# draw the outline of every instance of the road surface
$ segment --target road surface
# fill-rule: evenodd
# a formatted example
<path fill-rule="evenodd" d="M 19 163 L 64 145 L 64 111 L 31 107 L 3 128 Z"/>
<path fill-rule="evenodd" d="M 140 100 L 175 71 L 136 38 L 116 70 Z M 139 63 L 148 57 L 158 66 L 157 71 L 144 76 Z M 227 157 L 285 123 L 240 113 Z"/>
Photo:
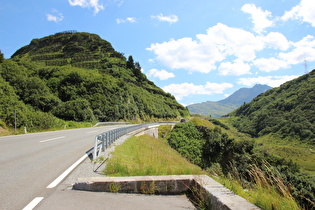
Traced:
<path fill-rule="evenodd" d="M 18 135 L 5 137 L 0 137 L 0 184 L 1 188 L 0 193 L 0 209 L 23 209 L 34 199 L 38 201 L 42 198 L 50 194 L 54 191 L 54 187 L 48 188 L 46 187 L 51 186 L 52 182 L 84 155 L 87 151 L 93 147 L 95 135 L 113 129 L 126 126 L 127 125 L 117 125 L 113 126 L 109 126 L 78 129 L 39 133 L 33 134 Z"/>

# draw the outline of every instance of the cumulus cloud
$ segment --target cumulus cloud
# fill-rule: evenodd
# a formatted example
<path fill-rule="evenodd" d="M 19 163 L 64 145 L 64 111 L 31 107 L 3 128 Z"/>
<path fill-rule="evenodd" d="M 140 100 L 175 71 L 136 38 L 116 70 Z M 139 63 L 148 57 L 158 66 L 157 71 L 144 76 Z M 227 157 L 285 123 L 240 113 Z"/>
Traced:
<path fill-rule="evenodd" d="M 267 47 L 275 49 L 284 50 L 282 51 L 288 50 L 288 49 L 292 44 L 291 42 L 287 40 L 287 39 L 282 33 L 278 32 L 270 32 L 264 37 L 262 37 L 263 40 L 267 46 Z"/>
<path fill-rule="evenodd" d="M 276 57 L 266 58 L 262 58 L 256 59 L 252 62 L 254 66 L 258 67 L 262 71 L 267 72 L 276 71 L 280 69 L 286 68 L 290 68 L 291 65 L 295 65 L 304 62 L 305 60 L 310 62 L 315 61 L 315 39 L 313 36 L 309 35 L 296 42 L 289 42 L 285 39 L 281 39 L 281 34 L 278 39 L 274 39 L 273 43 L 279 43 L 277 44 L 273 44 L 273 48 L 277 49 L 277 45 L 282 50 L 289 48 L 286 52 L 279 52 Z M 267 44 L 272 42 L 266 41 Z M 281 40 L 284 42 L 281 44 Z M 266 35 L 265 39 L 268 37 Z"/>
<path fill-rule="evenodd" d="M 168 72 L 165 70 L 160 70 L 160 71 L 156 69 L 152 69 L 146 74 L 150 77 L 159 78 L 161 80 L 166 80 L 172 78 L 173 78 L 176 76 L 172 73 Z"/>
<path fill-rule="evenodd" d="M 314 36 L 308 35 L 307 36 L 303 38 L 299 41 L 295 43 L 292 44 L 294 47 L 292 51 L 279 53 L 279 58 L 283 59 L 284 60 L 289 64 L 297 64 L 303 62 L 305 61 L 303 60 L 311 61 L 315 61 L 315 40 Z"/>
<path fill-rule="evenodd" d="M 196 41 L 189 37 L 182 38 L 177 40 L 171 39 L 170 41 L 161 43 L 153 43 L 147 50 L 154 52 L 156 56 L 156 60 L 160 61 L 164 65 L 172 69 L 184 69 L 189 71 L 190 73 L 195 72 L 208 73 L 217 68 L 216 64 L 223 61 L 230 56 L 235 57 L 232 59 L 237 59 L 241 62 L 248 61 L 255 59 L 257 51 L 261 51 L 265 46 L 264 40 L 260 37 L 256 36 L 250 32 L 240 29 L 227 26 L 219 22 L 218 24 L 208 29 L 206 34 L 196 34 Z M 233 71 L 233 74 L 243 74 L 244 70 L 239 69 L 240 73 Z"/>
<path fill-rule="evenodd" d="M 265 28 L 273 26 L 273 21 L 268 19 L 269 18 L 273 17 L 272 16 L 271 12 L 267 10 L 265 11 L 264 11 L 260 8 L 255 6 L 254 4 L 244 4 L 241 9 L 242 11 L 251 15 L 252 23 L 254 24 L 254 28 L 253 30 L 258 33 L 259 33 L 263 32 Z"/>
<path fill-rule="evenodd" d="M 79 6 L 83 8 L 94 8 L 94 14 L 97 14 L 99 11 L 104 10 L 104 6 L 101 4 L 99 4 L 99 0 L 68 0 L 69 4 L 72 6 Z"/>
<path fill-rule="evenodd" d="M 62 21 L 64 17 L 62 16 L 64 15 L 57 10 L 56 9 L 52 9 L 52 14 L 46 14 L 47 20 L 49 21 L 58 22 Z"/>
<path fill-rule="evenodd" d="M 248 31 L 241 29 L 227 26 L 221 23 L 217 23 L 217 25 L 209 28 L 205 34 L 197 34 L 195 38 L 187 37 L 181 38 L 176 40 L 172 39 L 166 42 L 160 43 L 153 43 L 147 49 L 156 55 L 155 59 L 150 61 L 157 61 L 171 69 L 179 69 L 186 70 L 190 73 L 197 72 L 208 73 L 216 69 L 222 75 L 232 75 L 237 76 L 251 73 L 251 66 L 257 67 L 262 71 L 267 72 L 276 71 L 284 68 L 288 68 L 292 65 L 298 64 L 305 61 L 315 61 L 315 38 L 309 35 L 296 42 L 289 41 L 281 32 L 271 32 L 265 35 L 255 35 Z M 273 50 L 274 57 L 269 58 L 257 57 L 257 53 L 271 50 Z"/>
<path fill-rule="evenodd" d="M 286 82 L 294 79 L 300 76 L 296 75 L 287 76 L 289 75 L 287 75 L 285 76 L 263 76 L 248 78 L 240 78 L 237 83 L 243 85 L 248 86 L 252 86 L 256 84 L 263 84 L 268 85 L 272 87 L 277 87 Z"/>
<path fill-rule="evenodd" d="M 125 19 L 121 19 L 117 18 L 116 21 L 117 24 L 129 22 L 130 23 L 136 23 L 137 22 L 135 17 L 128 17 Z"/>
<path fill-rule="evenodd" d="M 229 62 L 225 62 L 221 63 L 218 69 L 219 73 L 222 75 L 230 75 L 239 76 L 245 74 L 250 74 L 250 66 L 248 63 L 244 63 L 244 62 L 239 60 L 235 60 L 234 63 Z"/>
<path fill-rule="evenodd" d="M 171 24 L 174 23 L 178 22 L 178 17 L 175 15 L 165 16 L 162 14 L 154 16 L 152 14 L 151 18 L 154 19 L 156 19 L 161 22 L 167 22 Z"/>
<path fill-rule="evenodd" d="M 257 67 L 262 71 L 267 72 L 275 71 L 284 68 L 288 68 L 291 66 L 286 61 L 275 58 L 261 58 L 253 61 L 253 64 Z"/>
<path fill-rule="evenodd" d="M 201 43 L 190 38 L 184 38 L 176 40 L 173 39 L 167 42 L 151 44 L 150 48 L 146 49 L 152 51 L 157 55 L 157 60 L 161 62 L 166 66 L 172 69 L 185 69 L 191 72 L 198 72 L 207 73 L 216 68 L 215 63 L 216 61 L 220 61 L 224 58 L 220 54 L 219 50 L 214 46 L 208 46 L 208 48 Z"/>
<path fill-rule="evenodd" d="M 214 83 L 206 82 L 206 84 L 204 85 L 196 85 L 191 83 L 171 84 L 162 88 L 165 92 L 168 92 L 175 96 L 176 100 L 181 100 L 185 97 L 191 95 L 201 94 L 202 95 L 221 94 L 228 88 L 232 88 L 233 86 L 232 84 L 228 83 L 224 83 L 218 84 L 220 83 Z"/>
<path fill-rule="evenodd" d="M 291 20 L 289 19 L 297 20 L 301 20 L 299 21 L 310 23 L 314 28 L 315 26 L 315 15 L 314 10 L 315 12 L 315 7 L 314 0 L 301 0 L 300 4 L 292 8 L 290 11 L 286 11 L 284 15 L 280 18 L 284 21 Z"/>

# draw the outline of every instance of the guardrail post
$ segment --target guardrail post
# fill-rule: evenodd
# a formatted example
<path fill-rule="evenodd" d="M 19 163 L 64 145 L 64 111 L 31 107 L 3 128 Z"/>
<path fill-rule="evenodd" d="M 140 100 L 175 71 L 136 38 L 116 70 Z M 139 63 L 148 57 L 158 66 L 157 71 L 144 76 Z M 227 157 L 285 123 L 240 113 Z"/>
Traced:
<path fill-rule="evenodd" d="M 110 143 L 111 145 L 114 141 L 115 135 L 114 130 L 111 130 L 110 133 Z"/>
<path fill-rule="evenodd" d="M 107 132 L 103 135 L 106 135 L 104 137 L 105 139 L 104 140 L 106 143 L 106 148 L 108 148 L 108 133 Z"/>
<path fill-rule="evenodd" d="M 94 149 L 93 160 L 95 160 L 97 156 L 98 144 L 98 136 L 96 136 L 95 139 L 94 145 Z"/>
<path fill-rule="evenodd" d="M 105 139 L 105 136 L 103 132 L 102 137 L 102 152 L 106 151 L 105 150 L 105 141 L 104 143 Z"/>

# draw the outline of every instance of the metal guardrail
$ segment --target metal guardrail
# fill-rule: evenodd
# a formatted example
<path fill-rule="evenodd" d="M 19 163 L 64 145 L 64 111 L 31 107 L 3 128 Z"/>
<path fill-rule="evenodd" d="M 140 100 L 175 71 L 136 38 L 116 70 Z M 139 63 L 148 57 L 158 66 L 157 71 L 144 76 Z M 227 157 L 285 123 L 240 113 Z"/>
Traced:
<path fill-rule="evenodd" d="M 130 124 L 130 122 L 98 122 L 98 123 L 94 125 L 94 127 L 108 125 L 115 125 L 126 124 Z"/>
<path fill-rule="evenodd" d="M 105 148 L 107 148 L 116 140 L 122 136 L 126 134 L 137 130 L 145 127 L 149 127 L 151 125 L 156 125 L 156 123 L 146 123 L 142 124 L 136 125 L 116 129 L 105 132 L 96 136 L 95 137 L 94 146 L 93 157 L 94 161 L 98 156 L 99 152 L 97 151 L 105 151 Z M 98 142 L 101 141 L 101 143 Z"/>

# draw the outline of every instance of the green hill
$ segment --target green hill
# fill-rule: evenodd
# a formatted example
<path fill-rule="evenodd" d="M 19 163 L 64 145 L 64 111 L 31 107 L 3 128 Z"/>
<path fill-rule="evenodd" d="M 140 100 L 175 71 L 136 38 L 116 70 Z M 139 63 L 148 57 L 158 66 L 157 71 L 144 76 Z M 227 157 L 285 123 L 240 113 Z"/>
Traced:
<path fill-rule="evenodd" d="M 257 84 L 251 88 L 242 88 L 234 92 L 233 94 L 226 98 L 217 102 L 209 101 L 201 103 L 194 104 L 187 106 L 187 107 L 192 114 L 199 114 L 204 116 L 208 116 L 210 115 L 215 118 L 218 118 L 224 115 L 226 115 L 239 107 L 244 103 L 248 103 L 249 102 L 258 95 L 262 93 L 271 88 L 272 87 L 270 87 L 266 85 Z"/>
<path fill-rule="evenodd" d="M 132 55 L 127 58 L 121 53 L 116 52 L 109 42 L 102 40 L 97 34 L 80 33 L 73 31 L 67 31 L 39 39 L 33 39 L 29 45 L 23 47 L 15 52 L 10 59 L 1 59 L 0 64 L 0 125 L 12 127 L 14 122 L 13 110 L 17 111 L 18 127 L 26 126 L 30 128 L 48 128 L 63 120 L 92 122 L 97 121 L 110 121 L 127 120 L 146 121 L 171 119 L 189 115 L 189 111 L 177 102 L 171 94 L 165 92 L 150 81 L 146 77 L 141 71 L 140 63 L 134 61 Z"/>
<path fill-rule="evenodd" d="M 284 138 L 289 137 L 287 138 L 297 139 L 303 142 L 315 145 L 315 69 L 313 71 L 294 80 L 287 82 L 279 87 L 269 90 L 255 98 L 254 100 L 249 103 L 245 104 L 230 114 L 232 116 L 236 116 L 238 120 L 235 120 L 234 125 L 239 131 L 247 133 L 255 137 L 263 136 L 269 134 L 276 134 Z"/>
<path fill-rule="evenodd" d="M 217 102 L 213 101 L 208 101 L 206 102 L 199 103 L 188 105 L 187 107 L 189 110 L 191 114 L 199 114 L 203 116 L 210 116 L 214 118 L 218 118 L 231 112 L 240 106 L 233 104 L 228 104 L 222 103 L 218 101 Z"/>

